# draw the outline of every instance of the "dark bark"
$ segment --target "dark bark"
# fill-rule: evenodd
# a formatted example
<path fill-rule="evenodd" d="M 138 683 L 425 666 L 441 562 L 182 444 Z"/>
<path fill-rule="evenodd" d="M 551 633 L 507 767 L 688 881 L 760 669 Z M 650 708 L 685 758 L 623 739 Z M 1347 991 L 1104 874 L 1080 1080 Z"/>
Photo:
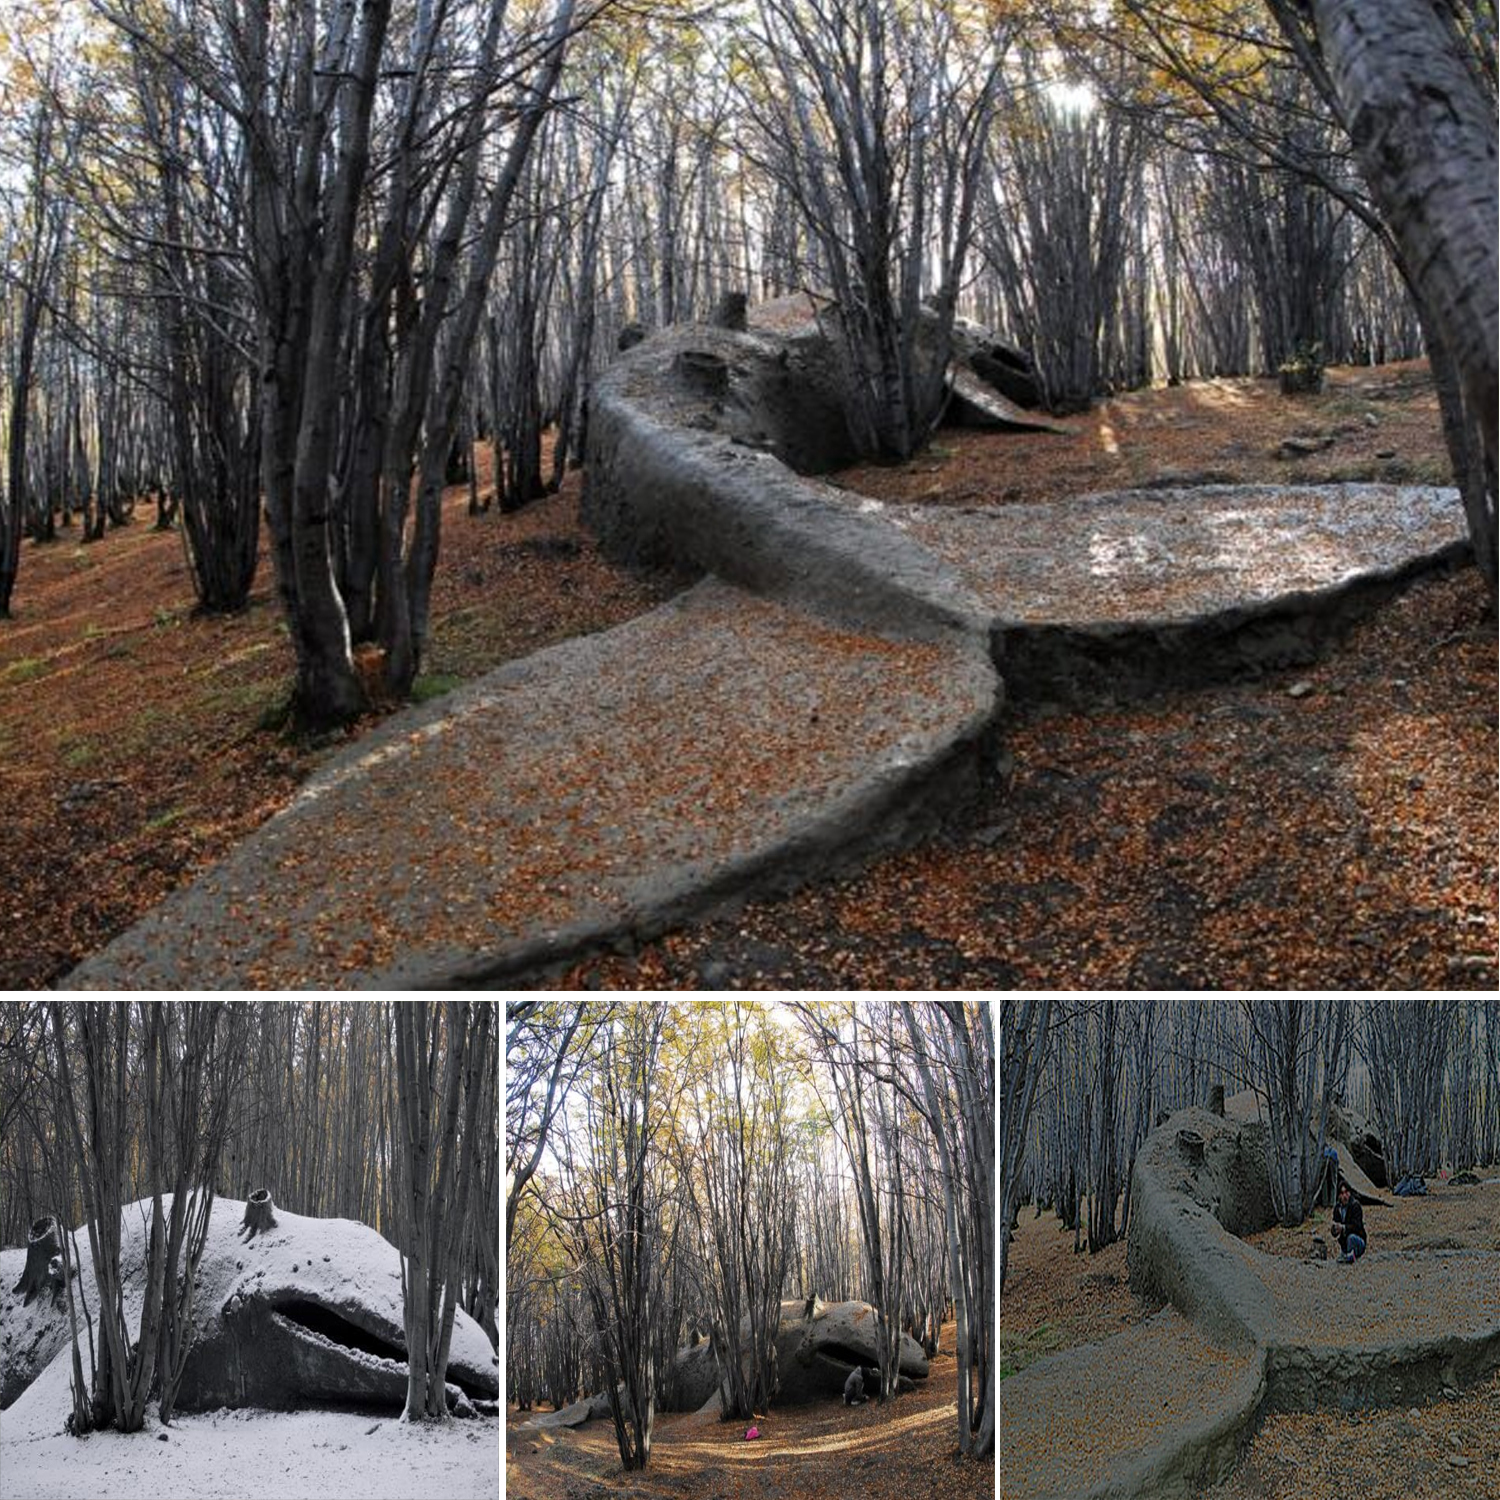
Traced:
<path fill-rule="evenodd" d="M 35 1220 L 28 1236 L 25 1266 L 21 1277 L 12 1289 L 12 1293 L 24 1295 L 23 1305 L 29 1306 L 38 1294 L 44 1291 L 60 1294 L 63 1286 L 61 1278 L 54 1278 L 48 1268 L 54 1256 L 60 1256 L 62 1249 L 60 1235 L 56 1218 L 49 1215 Z"/>
<path fill-rule="evenodd" d="M 262 1188 L 251 1193 L 247 1199 L 245 1213 L 242 1219 L 241 1229 L 248 1228 L 247 1242 L 254 1239 L 257 1233 L 261 1233 L 277 1227 L 272 1196 L 269 1189 Z"/>

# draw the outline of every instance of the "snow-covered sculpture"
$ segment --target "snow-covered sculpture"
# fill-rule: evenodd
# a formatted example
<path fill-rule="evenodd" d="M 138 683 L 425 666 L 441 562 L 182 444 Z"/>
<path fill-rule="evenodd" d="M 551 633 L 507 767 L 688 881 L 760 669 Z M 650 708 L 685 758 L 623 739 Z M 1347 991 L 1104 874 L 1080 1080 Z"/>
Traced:
<path fill-rule="evenodd" d="M 216 1198 L 192 1307 L 195 1328 L 177 1406 L 188 1411 L 222 1406 L 282 1408 L 356 1402 L 400 1407 L 405 1401 L 407 1377 L 399 1253 L 371 1227 L 351 1220 L 310 1218 L 274 1208 L 267 1193 L 250 1201 Z M 68 1409 L 68 1314 L 43 1298 L 24 1304 L 16 1292 L 0 1300 L 0 1408 L 45 1400 L 61 1415 Z M 498 1356 L 478 1324 L 460 1309 L 456 1313 L 447 1375 L 449 1407 L 467 1413 L 472 1401 L 498 1398 Z M 152 1204 L 147 1198 L 122 1210 L 121 1263 L 128 1327 L 137 1328 Z M 78 1242 L 85 1246 L 73 1291 L 95 1309 L 99 1305 L 83 1229 Z M 0 1287 L 19 1273 L 22 1251 L 0 1251 Z M 80 1341 L 86 1368 L 88 1356 L 80 1309 Z"/>

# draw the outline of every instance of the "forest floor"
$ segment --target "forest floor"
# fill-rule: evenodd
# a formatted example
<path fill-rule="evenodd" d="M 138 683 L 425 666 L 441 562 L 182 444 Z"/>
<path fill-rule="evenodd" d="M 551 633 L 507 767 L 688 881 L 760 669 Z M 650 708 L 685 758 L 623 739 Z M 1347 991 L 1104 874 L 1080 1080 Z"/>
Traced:
<path fill-rule="evenodd" d="M 312 1410 L 280 1412 L 248 1409 L 176 1414 L 166 1430 L 149 1414 L 141 1431 L 127 1435 L 105 1430 L 79 1440 L 60 1431 L 54 1436 L 15 1443 L 6 1442 L 0 1415 L 5 1500 L 72 1500 L 109 1496 L 113 1500 L 209 1500 L 253 1495 L 263 1500 L 324 1500 L 337 1495 L 369 1500 L 486 1500 L 501 1493 L 497 1466 L 498 1424 L 493 1418 L 455 1421 L 433 1429 L 367 1413 Z"/>
<path fill-rule="evenodd" d="M 1321 1412 L 1266 1415 L 1230 1480 L 1203 1493 L 1206 1500 L 1303 1500 L 1307 1497 L 1360 1497 L 1364 1500 L 1433 1500 L 1433 1496 L 1463 1500 L 1496 1500 L 1500 1495 L 1500 1373 L 1453 1399 L 1442 1399 L 1419 1407 L 1348 1413 Z"/>
<path fill-rule="evenodd" d="M 1345 482 L 1442 485 L 1452 482 L 1436 395 L 1425 360 L 1379 366 L 1331 368 L 1321 394 L 1285 398 L 1274 379 L 1215 379 L 1125 393 L 1065 421 L 1069 434 L 996 434 L 976 429 L 945 429 L 927 449 L 905 465 L 863 464 L 833 477 L 842 486 L 885 501 L 950 505 L 997 505 L 1051 501 L 1088 493 L 1142 487 L 1241 483 L 1306 485 Z M 1313 447 L 1313 452 L 1282 456 L 1288 439 Z"/>
<path fill-rule="evenodd" d="M 0 988 L 46 985 L 59 978 L 288 802 L 300 784 L 330 753 L 380 722 L 378 710 L 341 735 L 310 739 L 292 735 L 283 723 L 293 661 L 265 544 L 249 607 L 236 616 L 197 615 L 181 537 L 154 529 L 150 510 L 88 547 L 65 535 L 50 545 L 24 548 L 13 620 L 0 627 L 0 798 L 8 812 L 0 849 Z M 581 476 L 573 472 L 560 492 L 513 514 L 467 515 L 467 487 L 449 490 L 432 611 L 432 641 L 419 701 L 567 637 L 605 629 L 649 609 L 673 592 L 672 582 L 629 574 L 607 562 L 577 515 Z M 489 451 L 480 449 L 480 483 L 489 484 Z"/>
<path fill-rule="evenodd" d="M 1364 1212 L 1372 1252 L 1466 1250 L 1500 1251 L 1500 1181 L 1455 1187 L 1432 1179 L 1427 1196 L 1396 1198 L 1384 1189 L 1379 1193 L 1388 1206 L 1365 1207 Z M 1244 1237 L 1246 1242 L 1264 1253 L 1304 1261 L 1308 1258 L 1310 1235 L 1318 1232 L 1332 1249 L 1334 1242 L 1329 1229 L 1331 1209 L 1316 1210 L 1312 1222 L 1295 1228 L 1275 1227 Z M 1481 1169 L 1479 1177 L 1500 1177 L 1500 1168 Z"/>
<path fill-rule="evenodd" d="M 845 1496 L 868 1500 L 942 1500 L 946 1497 L 992 1497 L 995 1483 L 993 1463 L 959 1459 L 957 1445 L 957 1372 L 951 1323 L 942 1330 L 940 1354 L 930 1362 L 930 1376 L 912 1392 L 884 1405 L 872 1402 L 851 1409 L 838 1400 L 774 1411 L 756 1418 L 761 1437 L 745 1442 L 746 1423 L 723 1422 L 715 1413 L 657 1415 L 648 1470 L 628 1475 L 622 1471 L 612 1423 L 598 1420 L 573 1430 L 516 1431 L 533 1413 L 507 1412 L 506 1493 L 508 1500 L 735 1500 L 823 1500 Z"/>
<path fill-rule="evenodd" d="M 1047 1354 L 1098 1341 L 1145 1320 L 1164 1306 L 1161 1301 L 1138 1297 L 1130 1289 L 1124 1239 L 1094 1254 L 1073 1254 L 1073 1235 L 1050 1210 L 1035 1218 L 1031 1207 L 1024 1207 L 1009 1251 L 1005 1289 L 1000 1301 L 1000 1367 L 1002 1380 Z"/>
<path fill-rule="evenodd" d="M 998 766 L 980 800 L 924 846 L 884 858 L 863 871 L 662 939 L 630 957 L 607 956 L 576 966 L 555 982 L 570 988 L 1184 988 L 1486 989 L 1496 981 L 1496 621 L 1477 573 L 1426 578 L 1354 628 L 1320 663 L 1115 707 L 1038 705 L 1010 713 Z M 1147 483 L 1390 481 L 1448 481 L 1434 388 L 1422 364 L 1332 370 L 1322 396 L 1285 399 L 1271 380 L 1218 381 L 1127 394 L 1071 421 L 1071 436 L 949 431 L 908 466 L 849 470 L 838 481 L 886 500 L 1002 505 Z M 1281 458 L 1281 444 L 1294 435 L 1329 445 L 1305 457 Z"/>

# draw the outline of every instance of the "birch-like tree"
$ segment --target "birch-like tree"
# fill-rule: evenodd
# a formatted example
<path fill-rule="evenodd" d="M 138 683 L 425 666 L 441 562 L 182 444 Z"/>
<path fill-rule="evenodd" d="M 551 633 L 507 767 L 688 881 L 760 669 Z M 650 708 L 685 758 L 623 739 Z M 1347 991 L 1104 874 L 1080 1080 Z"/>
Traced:
<path fill-rule="evenodd" d="M 1449 1066 L 1460 1023 L 1468 1030 L 1465 1008 L 1437 1000 L 1403 1002 L 1367 1001 L 1361 1008 L 1354 1042 L 1370 1071 L 1372 1114 L 1380 1134 L 1389 1182 L 1393 1187 L 1407 1175 L 1434 1175 L 1442 1162 L 1444 1107 L 1450 1084 Z"/>
<path fill-rule="evenodd" d="M 703 1087 L 690 1090 L 693 1111 L 689 1169 L 683 1174 L 699 1237 L 702 1297 L 711 1314 L 712 1332 L 727 1391 L 724 1416 L 746 1418 L 769 1407 L 777 1388 L 776 1341 L 792 1253 L 796 1202 L 792 1174 L 791 1099 L 792 1067 L 765 1013 L 734 1003 L 712 1006 L 702 1018 L 701 1062 L 706 1065 Z"/>
<path fill-rule="evenodd" d="M 1260 1101 L 1267 1125 L 1266 1156 L 1274 1210 L 1280 1222 L 1289 1227 L 1301 1224 L 1310 1212 L 1325 1178 L 1324 1157 L 1329 1105 L 1343 1086 L 1352 1051 L 1353 1013 L 1350 1001 L 1283 999 L 1242 1001 L 1246 1032 L 1242 1062 L 1244 1073 Z"/>
<path fill-rule="evenodd" d="M 992 1280 L 995 1209 L 994 1182 L 994 1039 L 991 1007 L 985 1002 L 940 1002 L 923 1007 L 901 1006 L 922 1086 L 925 1114 L 940 1161 L 947 1245 L 948 1285 L 955 1312 L 960 1452 L 983 1457 L 994 1452 L 997 1373 L 993 1367 L 995 1295 Z"/>
<path fill-rule="evenodd" d="M 408 1390 L 403 1421 L 445 1421 L 448 1417 L 446 1374 L 455 1313 L 461 1297 L 460 1263 L 478 1158 L 491 1147 L 493 1126 L 480 1116 L 495 1003 L 446 1002 L 442 1008 L 414 1000 L 394 1006 L 398 1118 L 396 1149 L 399 1166 L 398 1219 L 401 1235 L 405 1336 L 408 1366 Z"/>
<path fill-rule="evenodd" d="M 1020 1201 L 1023 1162 L 1029 1122 L 1046 1058 L 1053 1001 L 1001 999 L 998 1057 L 1000 1073 L 999 1119 L 998 1124 L 999 1155 L 1000 1291 L 1004 1290 L 1010 1233 Z"/>
<path fill-rule="evenodd" d="M 667 1096 L 660 1061 L 670 1009 L 660 1001 L 623 1006 L 603 1023 L 582 1089 L 577 1143 L 567 1131 L 557 1137 L 568 1193 L 563 1222 L 587 1297 L 622 1465 L 628 1471 L 643 1469 L 649 1462 L 662 1369 L 658 1359 L 666 1307 Z"/>

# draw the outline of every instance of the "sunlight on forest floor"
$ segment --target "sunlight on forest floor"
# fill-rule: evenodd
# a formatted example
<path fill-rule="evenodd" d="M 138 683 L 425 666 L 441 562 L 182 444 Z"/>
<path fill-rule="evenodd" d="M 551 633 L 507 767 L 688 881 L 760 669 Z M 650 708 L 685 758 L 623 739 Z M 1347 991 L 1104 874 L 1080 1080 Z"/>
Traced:
<path fill-rule="evenodd" d="M 723 1422 L 709 1413 L 658 1415 L 650 1463 L 645 1474 L 622 1474 L 612 1425 L 607 1419 L 553 1432 L 516 1430 L 529 1414 L 507 1412 L 506 1493 L 510 1500 L 566 1500 L 586 1476 L 598 1484 L 585 1492 L 602 1500 L 618 1490 L 638 1497 L 723 1495 L 728 1500 L 809 1500 L 857 1494 L 864 1500 L 993 1496 L 994 1465 L 957 1458 L 956 1362 L 952 1354 L 953 1324 L 942 1330 L 942 1352 L 932 1361 L 929 1379 L 885 1406 L 874 1401 L 852 1409 L 835 1400 L 776 1410 L 755 1419 L 762 1436 L 746 1443 L 743 1422 Z"/>
<path fill-rule="evenodd" d="M 1067 435 L 947 429 L 909 465 L 858 464 L 832 477 L 843 487 L 888 502 L 995 505 L 1063 500 L 1081 494 L 1155 484 L 1376 482 L 1445 484 L 1452 482 L 1437 401 L 1425 360 L 1380 366 L 1329 368 L 1322 394 L 1285 397 L 1274 379 L 1220 379 L 1122 393 L 1069 420 Z M 1304 456 L 1288 457 L 1280 445 L 1293 436 L 1326 444 Z"/>

